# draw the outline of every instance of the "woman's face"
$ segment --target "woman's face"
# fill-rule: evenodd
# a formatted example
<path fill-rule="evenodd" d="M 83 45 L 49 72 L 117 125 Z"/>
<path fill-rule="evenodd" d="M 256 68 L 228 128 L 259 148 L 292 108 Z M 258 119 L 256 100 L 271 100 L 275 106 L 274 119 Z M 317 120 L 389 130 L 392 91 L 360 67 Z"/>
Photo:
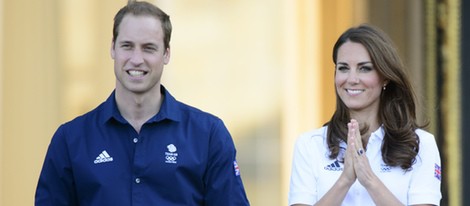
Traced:
<path fill-rule="evenodd" d="M 384 79 L 381 77 L 373 64 L 369 54 L 365 47 L 362 44 L 348 41 L 338 48 L 335 72 L 335 84 L 338 95 L 350 111 L 360 112 L 361 111 L 378 112 L 378 111 L 382 89 L 385 83 Z"/>

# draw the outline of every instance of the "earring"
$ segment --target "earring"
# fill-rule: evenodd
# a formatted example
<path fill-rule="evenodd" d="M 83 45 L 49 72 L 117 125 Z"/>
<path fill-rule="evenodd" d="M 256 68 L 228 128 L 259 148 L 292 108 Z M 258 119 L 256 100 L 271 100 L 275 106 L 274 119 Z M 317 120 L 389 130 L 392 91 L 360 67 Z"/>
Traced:
<path fill-rule="evenodd" d="M 383 89 L 385 92 L 386 88 L 386 84 L 384 84 Z"/>

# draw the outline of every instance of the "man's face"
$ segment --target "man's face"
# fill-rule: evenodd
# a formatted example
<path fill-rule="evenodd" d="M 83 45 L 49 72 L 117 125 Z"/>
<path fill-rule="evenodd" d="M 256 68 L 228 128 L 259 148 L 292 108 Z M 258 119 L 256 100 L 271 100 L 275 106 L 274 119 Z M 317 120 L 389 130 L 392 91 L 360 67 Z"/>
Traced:
<path fill-rule="evenodd" d="M 162 28 L 161 22 L 155 18 L 147 15 L 137 16 L 129 14 L 123 18 L 119 28 L 119 33 L 111 48 L 111 55 L 114 60 L 114 70 L 116 77 L 116 90 L 123 92 L 129 92 L 137 94 L 142 94 L 152 92 L 160 92 L 160 82 L 164 66 L 169 62 L 170 54 L 170 50 L 164 48 L 163 38 L 164 34 Z"/>

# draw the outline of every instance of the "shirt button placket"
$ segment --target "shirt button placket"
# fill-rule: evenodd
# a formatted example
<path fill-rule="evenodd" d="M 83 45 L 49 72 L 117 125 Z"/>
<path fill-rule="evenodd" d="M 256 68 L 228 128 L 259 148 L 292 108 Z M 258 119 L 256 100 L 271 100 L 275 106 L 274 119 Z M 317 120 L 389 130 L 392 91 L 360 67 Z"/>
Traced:
<path fill-rule="evenodd" d="M 136 138 L 133 138 L 132 142 L 133 140 L 133 143 L 137 144 L 139 142 L 139 138 L 138 137 L 134 137 Z M 137 177 L 136 179 L 135 177 L 135 183 L 138 184 L 141 182 L 141 179 Z"/>
<path fill-rule="evenodd" d="M 132 173 L 133 178 L 132 191 L 132 205 L 144 205 L 146 204 L 142 204 L 142 197 L 141 195 L 144 191 L 143 184 L 144 186 L 143 178 L 145 178 L 142 172 L 143 172 L 143 167 L 145 161 L 144 150 L 142 143 L 143 143 L 143 136 L 137 134 L 136 136 L 131 137 L 131 140 L 134 145 L 133 168 L 132 167 L 133 175 Z"/>

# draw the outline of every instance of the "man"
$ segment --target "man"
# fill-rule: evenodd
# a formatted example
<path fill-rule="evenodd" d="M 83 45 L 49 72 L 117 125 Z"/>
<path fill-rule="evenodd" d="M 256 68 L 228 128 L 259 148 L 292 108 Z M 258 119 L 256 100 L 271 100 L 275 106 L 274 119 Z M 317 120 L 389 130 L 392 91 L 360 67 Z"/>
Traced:
<path fill-rule="evenodd" d="M 113 38 L 111 51 L 116 79 L 116 88 L 106 101 L 88 113 L 60 126 L 54 135 L 48 149 L 36 192 L 35 201 L 36 205 L 147 205 L 249 205 L 244 189 L 236 159 L 236 152 L 232 138 L 223 123 L 219 118 L 177 101 L 160 83 L 164 66 L 170 61 L 170 46 L 171 24 L 168 15 L 150 3 L 131 1 L 117 13 L 114 19 Z"/>

